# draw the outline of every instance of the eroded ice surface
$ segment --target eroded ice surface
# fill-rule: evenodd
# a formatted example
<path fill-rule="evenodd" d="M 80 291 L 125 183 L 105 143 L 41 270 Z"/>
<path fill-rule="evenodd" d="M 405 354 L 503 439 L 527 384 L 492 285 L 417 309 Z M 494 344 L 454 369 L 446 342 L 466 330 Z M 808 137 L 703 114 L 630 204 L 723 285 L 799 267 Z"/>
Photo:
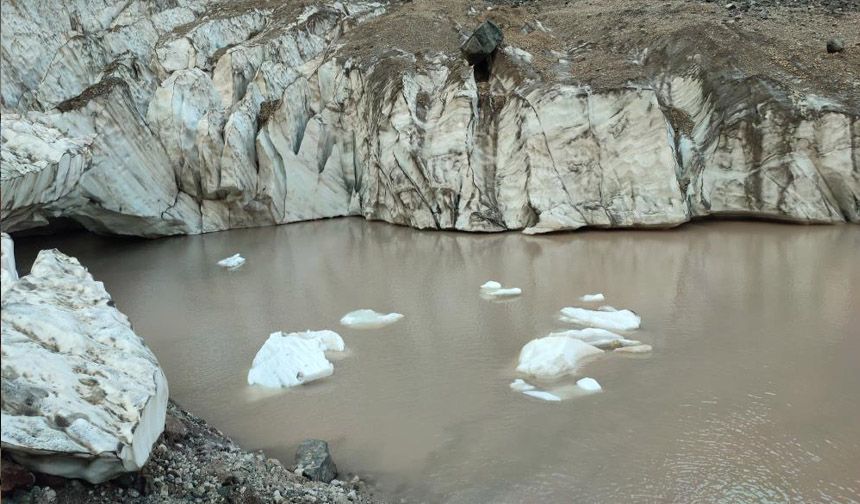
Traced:
<path fill-rule="evenodd" d="M 552 378 L 573 372 L 584 359 L 602 353 L 601 350 L 578 339 L 565 336 L 550 335 L 545 337 L 532 340 L 524 346 L 520 353 L 517 371 L 526 374 L 543 378 Z"/>
<path fill-rule="evenodd" d="M 596 328 L 587 328 L 579 330 L 575 329 L 550 334 L 556 336 L 563 336 L 575 338 L 583 341 L 591 345 L 604 350 L 621 347 L 630 347 L 642 344 L 640 341 L 628 339 L 620 335 L 604 329 Z"/>
<path fill-rule="evenodd" d="M 336 332 L 326 330 L 322 331 L 310 331 L 288 334 L 281 332 L 272 333 L 256 355 L 248 374 L 248 385 L 259 385 L 271 388 L 291 387 L 329 376 L 333 374 L 333 364 L 325 357 L 325 351 L 343 351 L 345 347 L 342 339 Z"/>
<path fill-rule="evenodd" d="M 567 322 L 575 323 L 610 330 L 631 331 L 639 328 L 641 323 L 641 318 L 636 314 L 629 310 L 616 310 L 609 307 L 602 307 L 598 310 L 593 310 L 574 307 L 566 307 L 561 309 L 561 320 Z"/>
<path fill-rule="evenodd" d="M 514 287 L 504 288 L 501 283 L 491 280 L 481 285 L 481 295 L 488 298 L 499 298 L 517 296 L 521 294 L 522 290 L 519 288 Z"/>
<path fill-rule="evenodd" d="M 581 389 L 588 392 L 599 392 L 603 390 L 601 386 L 594 378 L 586 377 L 581 379 L 577 380 L 576 385 Z"/>
<path fill-rule="evenodd" d="M 600 293 L 594 294 L 587 294 L 580 297 L 580 300 L 584 302 L 601 302 L 605 300 L 604 294 Z"/>
<path fill-rule="evenodd" d="M 230 269 L 234 269 L 240 267 L 245 263 L 246 259 L 238 253 L 232 256 L 228 257 L 217 262 L 219 266 Z"/>
<path fill-rule="evenodd" d="M 543 400 L 548 401 L 561 401 L 560 397 L 552 393 L 544 391 L 536 390 L 527 390 L 522 392 L 523 394 Z"/>
<path fill-rule="evenodd" d="M 345 326 L 355 328 L 362 329 L 379 328 L 393 323 L 398 321 L 405 316 L 399 313 L 393 313 L 383 314 L 370 309 L 360 309 L 348 313 L 341 318 L 340 323 Z"/>

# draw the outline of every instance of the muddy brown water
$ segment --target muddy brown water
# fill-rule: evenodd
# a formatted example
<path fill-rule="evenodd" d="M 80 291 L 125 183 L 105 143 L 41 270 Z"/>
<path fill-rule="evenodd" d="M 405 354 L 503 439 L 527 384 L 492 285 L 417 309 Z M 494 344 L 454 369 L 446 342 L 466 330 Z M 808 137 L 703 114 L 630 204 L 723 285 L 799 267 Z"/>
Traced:
<path fill-rule="evenodd" d="M 338 467 L 371 480 L 383 497 L 410 502 L 859 502 L 860 492 L 860 226 L 811 227 L 734 222 L 692 224 L 673 231 L 594 231 L 531 237 L 518 234 L 477 235 L 418 231 L 353 218 L 149 241 L 109 239 L 85 234 L 20 239 L 16 247 L 20 264 L 29 264 L 38 248 L 56 247 L 79 258 L 109 291 L 157 355 L 167 374 L 173 398 L 251 449 L 262 449 L 289 462 L 298 443 L 309 436 L 329 440 Z M 531 339 L 568 326 L 556 320 L 557 310 L 592 292 L 604 292 L 610 305 L 637 310 L 644 322 L 635 337 L 655 346 L 649 356 L 604 355 L 585 366 L 581 374 L 600 380 L 605 392 L 551 404 L 509 390 L 519 349 Z M 253 356 L 271 331 L 333 328 L 343 336 L 349 352 L 336 361 L 334 376 L 296 389 L 271 394 L 246 386 L 246 374 Z M 382 329 L 358 331 L 338 326 L 343 313 L 362 307 L 405 313 L 404 320 Z M 522 297 L 502 303 L 482 300 L 477 287 L 490 278 L 524 289 Z M 217 260 L 237 252 L 244 254 L 248 264 L 233 273 L 214 266 Z"/>

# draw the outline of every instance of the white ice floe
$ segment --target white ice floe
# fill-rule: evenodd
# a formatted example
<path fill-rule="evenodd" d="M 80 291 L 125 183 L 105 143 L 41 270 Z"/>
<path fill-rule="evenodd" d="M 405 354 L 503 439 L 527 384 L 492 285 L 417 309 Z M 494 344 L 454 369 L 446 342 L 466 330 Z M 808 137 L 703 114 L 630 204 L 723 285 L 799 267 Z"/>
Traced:
<path fill-rule="evenodd" d="M 652 346 L 645 344 L 638 344 L 640 345 L 626 346 L 621 347 L 615 349 L 616 352 L 629 353 L 634 354 L 647 353 L 652 351 Z"/>
<path fill-rule="evenodd" d="M 584 302 L 601 302 L 605 300 L 604 294 L 600 293 L 594 294 L 587 294 L 580 297 L 580 300 Z"/>
<path fill-rule="evenodd" d="M 219 266 L 230 269 L 234 269 L 241 266 L 245 263 L 246 259 L 237 253 L 232 256 L 228 257 L 217 262 Z"/>
<path fill-rule="evenodd" d="M 286 334 L 282 332 L 272 333 L 256 355 L 248 374 L 248 385 L 259 385 L 272 388 L 291 387 L 329 376 L 333 374 L 333 366 L 325 356 L 325 351 L 343 351 L 345 347 L 342 339 L 336 332 L 325 330 Z"/>
<path fill-rule="evenodd" d="M 621 347 L 629 347 L 641 345 L 640 341 L 628 339 L 620 335 L 604 329 L 594 328 L 586 328 L 581 330 L 575 329 L 555 333 L 551 333 L 551 336 L 564 336 L 578 339 L 595 347 L 606 350 Z"/>
<path fill-rule="evenodd" d="M 549 392 L 537 390 L 527 390 L 522 392 L 523 394 L 540 399 L 547 401 L 561 401 L 561 398 L 558 396 Z"/>
<path fill-rule="evenodd" d="M 383 314 L 370 309 L 360 309 L 348 313 L 341 318 L 340 323 L 345 326 L 361 329 L 379 328 L 393 323 L 398 321 L 405 316 L 399 313 L 393 313 Z"/>
<path fill-rule="evenodd" d="M 588 392 L 598 392 L 603 390 L 601 386 L 594 378 L 586 377 L 581 379 L 577 380 L 576 385 L 581 389 Z"/>
<path fill-rule="evenodd" d="M 610 330 L 631 331 L 639 328 L 641 323 L 641 318 L 636 314 L 629 310 L 603 309 L 611 307 L 603 307 L 599 310 L 595 310 L 573 307 L 566 307 L 561 309 L 561 321 L 570 322 Z"/>
<path fill-rule="evenodd" d="M 510 385 L 510 388 L 515 391 L 522 392 L 535 389 L 535 386 L 528 383 L 523 380 L 518 378 L 513 381 Z"/>
<path fill-rule="evenodd" d="M 542 338 L 532 340 L 524 346 L 520 353 L 517 371 L 538 377 L 550 378 L 555 377 L 573 372 L 583 359 L 602 353 L 601 350 L 578 339 L 565 336 L 550 335 Z"/>
<path fill-rule="evenodd" d="M 481 292 L 483 296 L 490 298 L 497 298 L 517 296 L 521 294 L 522 290 L 519 288 L 513 287 L 509 288 L 505 288 L 498 282 L 490 280 L 481 286 Z"/>

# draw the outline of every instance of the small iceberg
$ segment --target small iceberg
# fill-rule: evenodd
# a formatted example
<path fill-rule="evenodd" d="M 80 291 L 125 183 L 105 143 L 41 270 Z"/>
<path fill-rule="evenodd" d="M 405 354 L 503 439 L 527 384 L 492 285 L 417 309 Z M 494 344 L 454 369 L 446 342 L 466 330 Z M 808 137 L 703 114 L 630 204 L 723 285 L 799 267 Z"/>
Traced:
<path fill-rule="evenodd" d="M 603 391 L 601 386 L 594 378 L 586 377 L 581 379 L 577 380 L 576 385 L 581 389 L 587 392 L 593 393 Z"/>
<path fill-rule="evenodd" d="M 367 329 L 383 327 L 398 321 L 404 317 L 404 315 L 397 313 L 382 314 L 370 309 L 360 309 L 348 313 L 341 318 L 340 323 L 345 326 L 360 329 Z"/>
<path fill-rule="evenodd" d="M 517 296 L 521 294 L 522 290 L 519 288 L 514 287 L 510 288 L 505 288 L 498 282 L 491 280 L 481 285 L 481 291 L 482 295 L 488 298 L 497 298 Z"/>
<path fill-rule="evenodd" d="M 637 354 L 648 353 L 652 351 L 652 346 L 647 344 L 638 344 L 640 345 L 623 346 L 614 350 L 616 352 L 626 353 L 633 354 Z"/>
<path fill-rule="evenodd" d="M 523 347 L 520 354 L 516 371 L 541 378 L 552 378 L 573 372 L 583 360 L 602 353 L 603 351 L 578 339 L 566 336 L 550 335 L 545 337 L 532 340 Z"/>
<path fill-rule="evenodd" d="M 605 300 L 604 294 L 600 293 L 594 294 L 587 294 L 580 297 L 580 300 L 584 302 L 601 302 Z"/>
<path fill-rule="evenodd" d="M 536 387 L 528 383 L 521 379 L 516 379 L 510 384 L 510 388 L 515 391 L 522 392 L 535 389 Z"/>
<path fill-rule="evenodd" d="M 570 330 L 551 334 L 551 336 L 565 336 L 581 340 L 588 344 L 604 350 L 609 350 L 621 347 L 631 347 L 641 345 L 640 341 L 628 339 L 620 335 L 604 329 L 594 328 L 586 328 L 579 330 Z"/>
<path fill-rule="evenodd" d="M 325 330 L 286 334 L 280 331 L 271 334 L 255 356 L 247 378 L 248 384 L 272 388 L 292 387 L 332 375 L 334 366 L 325 356 L 325 351 L 342 351 L 346 348 L 341 337 L 333 331 Z"/>
<path fill-rule="evenodd" d="M 631 331 L 639 328 L 641 323 L 641 318 L 636 314 L 629 310 L 616 310 L 610 307 L 602 307 L 598 310 L 594 310 L 572 307 L 566 307 L 561 309 L 561 320 L 563 321 L 610 330 L 627 331 Z"/>
<path fill-rule="evenodd" d="M 243 265 L 247 260 L 238 253 L 232 256 L 228 257 L 217 262 L 218 266 L 230 269 L 234 269 L 238 268 Z"/>
<path fill-rule="evenodd" d="M 527 390 L 522 392 L 524 394 L 536 398 L 547 401 L 552 401 L 554 402 L 561 401 L 561 398 L 558 396 L 549 392 L 537 390 Z"/>

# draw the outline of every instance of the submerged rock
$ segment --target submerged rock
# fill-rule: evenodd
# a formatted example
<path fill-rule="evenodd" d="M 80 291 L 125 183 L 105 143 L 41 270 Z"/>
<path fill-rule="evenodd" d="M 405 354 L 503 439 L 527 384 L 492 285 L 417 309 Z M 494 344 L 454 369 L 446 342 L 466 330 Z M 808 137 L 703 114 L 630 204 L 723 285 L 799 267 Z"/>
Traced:
<path fill-rule="evenodd" d="M 321 481 L 327 483 L 331 482 L 337 475 L 337 469 L 329 451 L 327 442 L 315 439 L 310 439 L 302 442 L 299 446 L 296 453 L 295 460 L 298 469 L 305 476 L 315 481 Z"/>
<path fill-rule="evenodd" d="M 2 339 L 3 361 L 2 388 L 2 449 L 19 463 L 35 471 L 71 478 L 79 478 L 95 483 L 107 480 L 123 472 L 139 470 L 147 460 L 153 444 L 163 430 L 168 397 L 167 381 L 155 357 L 133 330 L 127 318 L 115 308 L 102 283 L 96 281 L 78 261 L 55 250 L 44 250 L 37 256 L 30 273 L 6 288 L 2 302 Z"/>

